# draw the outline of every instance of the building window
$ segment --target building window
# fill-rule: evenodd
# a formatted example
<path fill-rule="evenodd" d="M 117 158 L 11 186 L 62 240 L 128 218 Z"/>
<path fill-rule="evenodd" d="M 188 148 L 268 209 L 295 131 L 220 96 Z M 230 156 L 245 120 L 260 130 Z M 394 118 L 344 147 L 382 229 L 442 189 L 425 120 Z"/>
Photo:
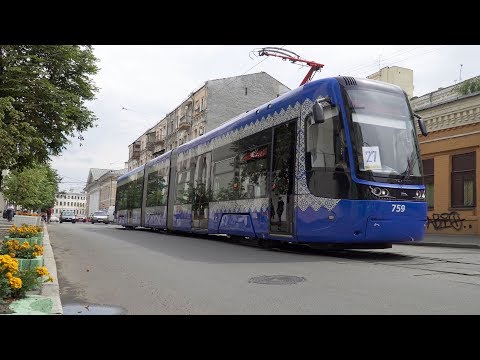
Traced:
<path fill-rule="evenodd" d="M 475 207 L 476 203 L 475 198 L 476 194 L 475 189 L 476 185 L 475 171 L 476 173 L 476 153 L 474 152 L 452 156 L 452 172 L 451 176 L 452 186 L 452 207 Z"/>
<path fill-rule="evenodd" d="M 424 179 L 424 183 L 426 188 L 426 199 L 428 206 L 428 208 L 434 208 L 434 160 L 433 158 L 431 159 L 424 160 L 422 161 L 423 165 Z"/>

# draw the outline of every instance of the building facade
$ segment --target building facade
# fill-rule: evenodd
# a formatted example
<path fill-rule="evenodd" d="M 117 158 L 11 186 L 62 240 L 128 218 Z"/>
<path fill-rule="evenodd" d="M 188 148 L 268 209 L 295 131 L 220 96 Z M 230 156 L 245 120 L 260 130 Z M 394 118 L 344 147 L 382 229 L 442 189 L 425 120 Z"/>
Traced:
<path fill-rule="evenodd" d="M 87 183 L 84 189 L 86 196 L 86 213 L 88 216 L 101 209 L 108 209 L 109 206 L 114 206 L 115 202 L 117 182 L 117 178 L 125 173 L 126 169 L 115 170 L 109 169 L 105 169 L 91 168 L 88 176 Z"/>
<path fill-rule="evenodd" d="M 55 204 L 52 215 L 59 217 L 62 211 L 67 210 L 71 210 L 77 215 L 85 215 L 86 194 L 82 192 L 76 192 L 71 191 L 67 192 L 61 192 L 56 195 Z"/>
<path fill-rule="evenodd" d="M 480 176 L 480 92 L 466 95 L 462 95 L 456 90 L 458 85 L 454 85 L 422 96 L 411 99 L 412 109 L 424 119 L 429 133 L 427 137 L 419 136 L 428 205 L 428 221 L 427 232 L 445 234 L 471 234 L 480 235 L 480 219 L 479 215 L 480 189 L 477 180 Z"/>
<path fill-rule="evenodd" d="M 250 110 L 275 98 L 290 90 L 290 89 L 274 78 L 264 72 L 206 81 L 200 88 L 194 91 L 178 106 L 155 125 L 144 133 L 129 146 L 128 171 L 144 164 L 150 160 L 166 151 L 174 149 L 180 145 L 204 134 L 243 112 Z"/>

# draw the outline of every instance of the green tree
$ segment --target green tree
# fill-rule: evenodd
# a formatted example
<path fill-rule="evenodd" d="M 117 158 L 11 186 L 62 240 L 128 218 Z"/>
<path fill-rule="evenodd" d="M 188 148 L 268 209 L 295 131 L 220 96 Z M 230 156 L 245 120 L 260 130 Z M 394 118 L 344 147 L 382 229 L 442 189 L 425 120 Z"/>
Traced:
<path fill-rule="evenodd" d="M 56 171 L 48 165 L 43 164 L 34 166 L 20 170 L 14 170 L 8 174 L 5 178 L 3 191 L 6 198 L 10 201 L 22 206 L 24 208 L 31 210 L 44 209 L 53 207 L 55 202 L 55 195 L 58 191 L 58 183 L 60 179 Z"/>
<path fill-rule="evenodd" d="M 90 77 L 98 72 L 97 61 L 91 46 L 65 45 L 0 45 L 0 155 L 0 169 L 23 169 L 35 163 L 39 164 L 47 163 L 51 156 L 59 155 L 74 136 L 83 141 L 81 133 L 94 126 L 96 116 L 84 106 L 84 101 L 93 100 L 97 88 Z"/>
<path fill-rule="evenodd" d="M 464 81 L 455 88 L 456 91 L 462 95 L 466 95 L 480 91 L 480 77 L 477 77 Z"/>

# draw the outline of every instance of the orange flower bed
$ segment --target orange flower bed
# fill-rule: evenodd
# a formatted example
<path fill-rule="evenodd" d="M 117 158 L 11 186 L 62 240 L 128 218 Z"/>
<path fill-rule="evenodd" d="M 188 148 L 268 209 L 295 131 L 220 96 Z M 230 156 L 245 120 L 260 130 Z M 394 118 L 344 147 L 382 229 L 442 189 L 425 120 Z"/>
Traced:
<path fill-rule="evenodd" d="M 32 213 L 25 212 L 23 211 L 19 211 L 21 212 L 17 212 L 16 215 L 31 216 L 41 216 L 40 214 Z"/>

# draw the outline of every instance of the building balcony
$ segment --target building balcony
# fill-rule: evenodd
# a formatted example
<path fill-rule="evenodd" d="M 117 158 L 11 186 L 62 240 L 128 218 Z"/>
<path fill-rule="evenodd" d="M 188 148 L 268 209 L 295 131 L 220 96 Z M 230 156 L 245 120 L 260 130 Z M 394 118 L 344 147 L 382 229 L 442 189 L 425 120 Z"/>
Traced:
<path fill-rule="evenodd" d="M 151 142 L 147 142 L 146 146 L 146 150 L 151 151 L 153 151 L 155 147 L 155 143 L 153 141 Z"/>
<path fill-rule="evenodd" d="M 163 136 L 158 138 L 157 137 L 154 141 L 154 144 L 157 145 L 163 145 L 165 140 L 165 137 Z"/>
<path fill-rule="evenodd" d="M 178 128 L 180 131 L 181 129 L 188 130 L 191 126 L 191 124 L 189 120 L 188 122 L 188 118 L 184 120 L 179 123 Z"/>
<path fill-rule="evenodd" d="M 132 152 L 131 159 L 136 159 L 137 161 L 140 157 L 140 150 L 138 149 L 139 150 L 135 150 Z"/>

